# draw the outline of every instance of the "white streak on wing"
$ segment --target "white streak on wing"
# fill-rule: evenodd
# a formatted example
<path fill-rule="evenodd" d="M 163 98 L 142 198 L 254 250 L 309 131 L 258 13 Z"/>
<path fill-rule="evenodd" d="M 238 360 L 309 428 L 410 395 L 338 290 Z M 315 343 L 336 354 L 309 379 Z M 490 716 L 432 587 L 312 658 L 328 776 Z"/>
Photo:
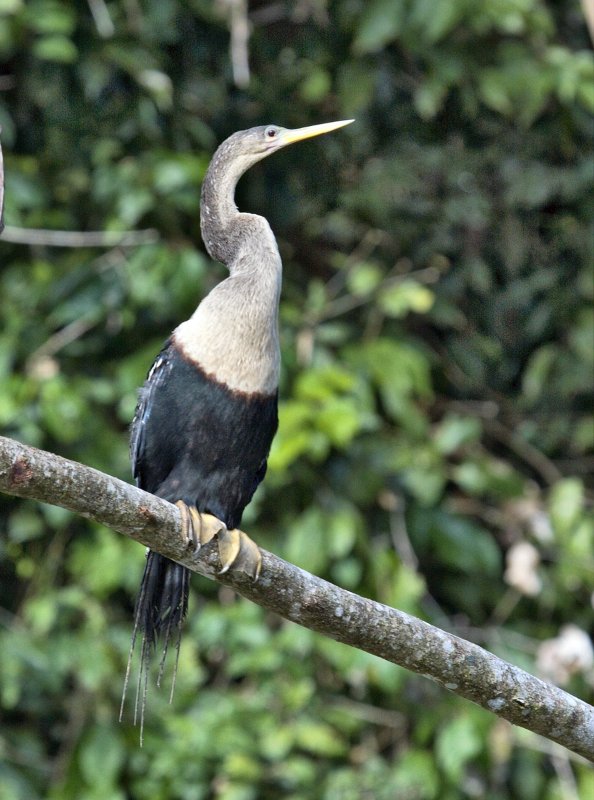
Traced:
<path fill-rule="evenodd" d="M 151 380 L 155 373 L 162 365 L 164 361 L 163 357 L 158 357 L 155 361 L 151 367 L 147 376 L 147 380 Z"/>

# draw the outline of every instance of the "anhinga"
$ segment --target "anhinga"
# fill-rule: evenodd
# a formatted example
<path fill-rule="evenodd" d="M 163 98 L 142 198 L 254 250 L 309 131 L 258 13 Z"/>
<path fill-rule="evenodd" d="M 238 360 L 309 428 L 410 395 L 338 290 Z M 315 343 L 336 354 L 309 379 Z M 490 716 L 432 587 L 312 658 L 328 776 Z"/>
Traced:
<path fill-rule="evenodd" d="M 209 254 L 226 265 L 230 274 L 203 299 L 190 319 L 177 326 L 152 366 L 140 394 L 131 432 L 131 457 L 137 486 L 180 506 L 186 534 L 197 547 L 213 538 L 214 529 L 201 524 L 202 515 L 211 514 L 226 525 L 217 535 L 222 569 L 238 568 L 258 578 L 261 560 L 259 548 L 238 529 L 243 511 L 265 474 L 269 449 L 277 427 L 277 396 L 280 360 L 278 332 L 278 314 L 282 266 L 277 244 L 268 222 L 261 216 L 239 212 L 233 199 L 237 182 L 249 167 L 287 145 L 337 129 L 353 121 L 349 120 L 289 130 L 272 124 L 234 133 L 215 152 L 201 188 L 201 233 Z M 164 640 L 158 683 L 161 677 L 169 642 L 175 634 L 178 657 L 182 623 L 187 610 L 190 573 L 186 568 L 154 552 L 148 551 L 135 613 L 131 658 L 138 633 L 142 639 L 136 709 L 142 695 L 140 716 L 142 728 L 149 665 L 158 637 Z"/>

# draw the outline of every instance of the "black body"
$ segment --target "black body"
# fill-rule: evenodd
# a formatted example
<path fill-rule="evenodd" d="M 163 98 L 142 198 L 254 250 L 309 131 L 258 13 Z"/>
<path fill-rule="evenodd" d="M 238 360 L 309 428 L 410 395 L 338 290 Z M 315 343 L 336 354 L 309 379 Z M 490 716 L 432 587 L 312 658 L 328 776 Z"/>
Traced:
<path fill-rule="evenodd" d="M 270 396 L 233 391 L 208 376 L 194 363 L 185 358 L 170 339 L 155 361 L 140 394 L 131 432 L 131 455 L 136 482 L 139 487 L 172 502 L 180 500 L 220 519 L 231 529 L 239 526 L 243 511 L 265 474 L 268 452 L 277 427 L 277 394 Z M 146 693 L 147 672 L 151 654 L 159 636 L 163 635 L 164 647 L 160 669 L 159 682 L 171 634 L 175 631 L 179 649 L 182 622 L 187 610 L 190 572 L 182 566 L 149 550 L 136 607 L 133 646 L 138 630 L 142 635 L 140 684 Z"/>
<path fill-rule="evenodd" d="M 180 500 L 220 519 L 231 529 L 238 527 L 244 510 L 265 474 L 267 457 L 277 426 L 277 396 L 250 395 L 232 390 L 210 378 L 195 364 L 186 359 L 170 340 L 156 360 L 141 393 L 132 429 L 131 453 L 135 478 L 139 487 L 172 502 Z"/>

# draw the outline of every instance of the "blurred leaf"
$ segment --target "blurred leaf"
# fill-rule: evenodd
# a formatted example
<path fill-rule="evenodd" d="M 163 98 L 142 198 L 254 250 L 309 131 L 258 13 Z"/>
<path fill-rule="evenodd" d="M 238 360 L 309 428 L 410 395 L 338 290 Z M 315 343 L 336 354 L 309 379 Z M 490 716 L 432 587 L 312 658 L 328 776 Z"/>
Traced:
<path fill-rule="evenodd" d="M 62 63 L 70 63 L 76 60 L 78 53 L 76 46 L 72 41 L 64 36 L 45 36 L 39 39 L 33 46 L 33 54 L 38 58 L 46 61 Z"/>
<path fill-rule="evenodd" d="M 328 94 L 330 90 L 332 81 L 330 76 L 325 69 L 313 68 L 301 84 L 300 91 L 301 96 L 306 103 L 320 103 Z"/>
<path fill-rule="evenodd" d="M 452 782 L 456 783 L 461 780 L 464 768 L 469 760 L 476 756 L 481 750 L 481 736 L 474 725 L 470 716 L 459 716 L 440 730 L 436 744 L 436 755 L 438 763 L 445 771 Z"/>
<path fill-rule="evenodd" d="M 311 720 L 309 721 L 305 719 L 296 729 L 296 741 L 301 748 L 316 755 L 339 756 L 345 752 L 345 746 L 337 732 L 330 727 Z"/>
<path fill-rule="evenodd" d="M 338 447 L 346 447 L 360 428 L 360 417 L 358 409 L 353 402 L 345 398 L 337 398 L 326 403 L 316 416 L 316 426 L 327 435 L 332 444 Z"/>
<path fill-rule="evenodd" d="M 261 770 L 257 762 L 248 756 L 238 752 L 235 752 L 228 755 L 223 766 L 224 771 L 231 779 L 243 782 L 255 782 L 260 778 Z M 230 797 L 236 796 L 231 793 Z"/>
<path fill-rule="evenodd" d="M 455 481 L 470 494 L 477 495 L 490 494 L 504 498 L 513 498 L 521 495 L 524 489 L 524 482 L 520 475 L 501 459 L 481 459 L 474 461 L 465 461 L 452 469 L 452 476 Z"/>
<path fill-rule="evenodd" d="M 305 512 L 293 522 L 289 529 L 285 557 L 290 561 L 298 565 L 309 572 L 320 573 L 327 563 L 327 553 L 325 535 L 325 517 L 321 511 L 314 507 Z"/>
<path fill-rule="evenodd" d="M 420 750 L 409 750 L 403 755 L 394 771 L 393 790 L 399 794 L 418 797 L 422 800 L 432 800 L 438 797 L 439 787 L 439 781 L 434 762 L 429 754 Z"/>
<path fill-rule="evenodd" d="M 382 279 L 382 272 L 380 267 L 376 264 L 368 262 L 363 262 L 358 264 L 350 270 L 347 275 L 347 286 L 350 292 L 355 295 L 364 297 L 370 295 L 378 286 Z"/>
<path fill-rule="evenodd" d="M 360 521 L 354 508 L 344 506 L 329 514 L 325 525 L 324 536 L 327 540 L 327 546 L 329 555 L 331 559 L 342 559 L 352 550 L 360 525 Z"/>
<path fill-rule="evenodd" d="M 295 392 L 296 396 L 304 400 L 325 401 L 331 399 L 338 393 L 344 392 L 352 388 L 355 380 L 353 375 L 338 365 L 334 364 L 318 369 L 311 369 L 303 372 L 298 376 Z"/>
<path fill-rule="evenodd" d="M 417 282 L 412 280 L 407 280 L 382 290 L 379 297 L 379 305 L 387 315 L 395 317 L 401 317 L 412 311 L 419 313 L 427 313 L 433 304 L 434 297 L 431 291 Z"/>
<path fill-rule="evenodd" d="M 393 41 L 399 33 L 404 22 L 406 6 L 403 0 L 373 0 L 365 5 L 365 9 L 360 20 L 353 46 L 355 53 L 365 53 L 376 52 L 389 42 Z"/>
<path fill-rule="evenodd" d="M 501 562 L 501 554 L 491 534 L 477 525 L 463 518 L 444 513 L 432 514 L 429 532 L 431 547 L 438 554 L 441 561 L 457 570 L 469 575 L 495 576 L 500 574 Z M 427 519 L 422 525 L 427 525 Z M 419 515 L 418 520 L 423 519 Z"/>
<path fill-rule="evenodd" d="M 360 364 L 366 366 L 380 390 L 382 400 L 388 412 L 402 424 L 409 426 L 419 426 L 423 424 L 416 410 L 410 403 L 410 397 L 414 394 L 424 397 L 431 395 L 431 388 L 428 365 L 422 355 L 412 347 L 385 339 L 378 339 L 369 343 L 364 347 L 351 350 L 350 358 L 356 365 Z"/>
<path fill-rule="evenodd" d="M 446 456 L 456 451 L 464 445 L 477 440 L 481 436 L 482 428 L 480 420 L 472 417 L 462 417 L 452 414 L 446 417 L 440 424 L 435 432 L 433 440 L 438 450 Z"/>
<path fill-rule="evenodd" d="M 0 0 L 0 13 L 8 15 L 13 14 L 21 9 L 23 5 L 23 0 Z"/>
<path fill-rule="evenodd" d="M 48 34 L 58 34 L 69 35 L 74 31 L 76 20 L 74 9 L 56 0 L 31 0 L 27 3 L 26 18 L 32 29 L 39 33 Z M 8 7 L 4 10 L 9 13 L 11 4 L 9 0 Z M 13 4 L 13 9 L 16 10 L 17 6 Z"/>
<path fill-rule="evenodd" d="M 11 540 L 15 542 L 23 542 L 37 538 L 44 533 L 43 521 L 35 509 L 26 507 L 18 510 L 12 515 L 10 522 L 9 535 Z"/>
<path fill-rule="evenodd" d="M 338 66 L 338 93 L 341 109 L 345 116 L 356 115 L 362 111 L 370 102 L 373 95 L 375 76 L 366 66 L 355 61 L 346 61 Z"/>
<path fill-rule="evenodd" d="M 82 774 L 85 781 L 91 786 L 97 788 L 101 787 L 104 792 L 115 786 L 116 777 L 124 762 L 124 758 L 121 737 L 110 727 L 94 726 L 84 740 L 79 759 Z"/>
<path fill-rule="evenodd" d="M 534 401 L 540 396 L 543 390 L 556 356 L 555 348 L 550 346 L 544 346 L 537 351 L 533 356 L 527 368 L 524 373 L 523 382 L 523 389 L 525 394 L 529 400 Z"/>
<path fill-rule="evenodd" d="M 448 85 L 438 78 L 434 77 L 423 81 L 416 91 L 414 97 L 415 106 L 422 119 L 429 120 L 436 116 L 442 108 L 448 93 Z"/>
<path fill-rule="evenodd" d="M 426 590 L 426 585 L 424 579 L 417 572 L 402 564 L 397 569 L 395 577 L 392 580 L 386 593 L 382 600 L 386 604 L 412 614 L 418 614 L 418 602 L 422 597 Z"/>
<path fill-rule="evenodd" d="M 549 501 L 550 514 L 555 530 L 562 538 L 569 535 L 579 519 L 583 508 L 584 500 L 584 489 L 582 481 L 576 478 L 569 478 L 558 482 L 552 489 Z"/>

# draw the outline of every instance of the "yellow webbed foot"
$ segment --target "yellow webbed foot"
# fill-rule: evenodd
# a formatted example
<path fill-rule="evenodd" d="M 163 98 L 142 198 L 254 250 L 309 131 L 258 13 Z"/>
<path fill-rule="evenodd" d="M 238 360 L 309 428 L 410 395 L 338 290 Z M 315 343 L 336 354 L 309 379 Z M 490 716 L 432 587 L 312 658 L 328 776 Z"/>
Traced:
<path fill-rule="evenodd" d="M 219 554 L 222 566 L 221 574 L 226 572 L 230 569 L 241 571 L 251 576 L 254 580 L 258 579 L 261 570 L 262 558 L 259 546 L 242 531 L 238 529 L 230 530 L 226 529 L 218 533 Z"/>
<path fill-rule="evenodd" d="M 243 572 L 257 580 L 261 571 L 262 557 L 259 549 L 255 542 L 239 529 L 228 530 L 222 521 L 210 514 L 199 512 L 195 506 L 190 506 L 179 499 L 175 504 L 180 510 L 183 534 L 188 544 L 193 546 L 195 554 L 204 546 L 217 536 L 219 552 L 219 557 L 222 565 L 221 575 L 231 569 Z"/>
<path fill-rule="evenodd" d="M 226 525 L 211 514 L 200 513 L 195 506 L 188 506 L 185 502 L 178 500 L 175 504 L 180 510 L 183 534 L 188 544 L 193 545 L 195 553 L 199 552 L 200 548 L 211 541 L 220 531 L 226 531 Z"/>

